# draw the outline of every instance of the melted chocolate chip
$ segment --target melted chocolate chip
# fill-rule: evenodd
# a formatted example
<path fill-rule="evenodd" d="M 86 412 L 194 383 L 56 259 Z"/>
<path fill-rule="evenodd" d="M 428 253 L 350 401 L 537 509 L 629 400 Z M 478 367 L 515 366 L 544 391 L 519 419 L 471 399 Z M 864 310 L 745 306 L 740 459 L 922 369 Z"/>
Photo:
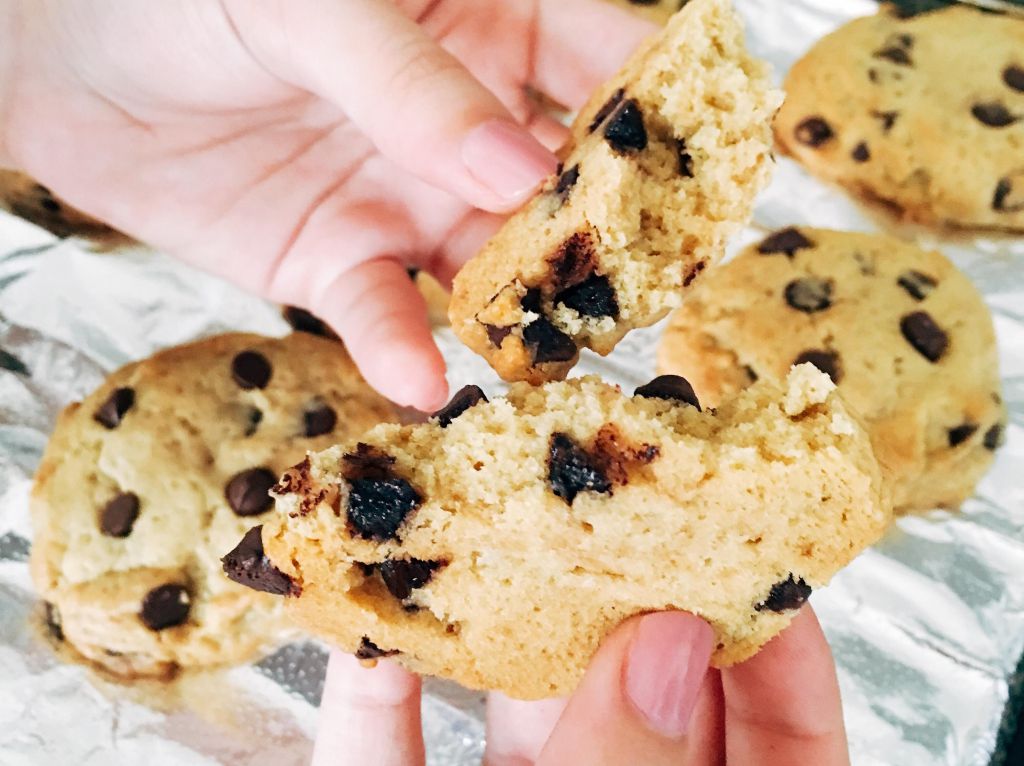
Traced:
<path fill-rule="evenodd" d="M 760 254 L 766 255 L 784 253 L 792 259 L 797 250 L 814 247 L 815 243 L 808 239 L 796 228 L 790 227 L 778 231 L 770 235 L 759 244 L 757 249 Z"/>
<path fill-rule="evenodd" d="M 408 598 L 413 590 L 421 587 L 429 582 L 435 570 L 440 567 L 441 563 L 436 561 L 389 559 L 377 565 L 383 581 L 389 592 L 398 600 L 404 600 Z"/>
<path fill-rule="evenodd" d="M 395 539 L 398 530 L 410 514 L 422 504 L 422 497 L 405 478 L 393 477 L 389 478 L 366 478 L 349 480 L 348 519 L 356 534 L 364 539 L 385 540 Z"/>
<path fill-rule="evenodd" d="M 648 140 L 647 133 L 644 125 L 642 112 L 638 103 L 633 98 L 623 102 L 608 122 L 604 129 L 604 137 L 611 147 L 618 152 L 625 153 L 644 150 L 647 146 Z"/>
<path fill-rule="evenodd" d="M 158 631 L 183 624 L 188 618 L 191 604 L 188 591 L 184 586 L 177 584 L 164 584 L 149 591 L 143 600 L 139 616 L 145 625 L 151 630 Z"/>
<path fill-rule="evenodd" d="M 675 143 L 678 161 L 678 171 L 681 176 L 688 178 L 694 177 L 693 160 L 692 156 L 688 153 L 685 140 L 681 139 L 677 139 Z"/>
<path fill-rule="evenodd" d="M 1024 173 L 1014 174 L 1017 185 L 1022 191 L 1014 200 L 1013 193 L 1015 189 L 1014 177 L 1006 176 L 998 181 L 993 195 L 992 208 L 997 212 L 1019 212 L 1024 210 Z"/>
<path fill-rule="evenodd" d="M 555 192 L 559 197 L 563 205 L 567 199 L 572 189 L 576 184 L 578 180 L 580 171 L 579 164 L 577 164 L 564 172 L 560 175 L 555 187 Z"/>
<path fill-rule="evenodd" d="M 553 281 L 556 289 L 562 289 L 579 283 L 588 277 L 594 270 L 595 253 L 591 235 L 587 232 L 577 232 L 564 241 L 551 256 L 547 259 L 551 266 Z M 528 291 L 520 303 L 525 309 L 541 314 L 541 291 L 535 288 Z"/>
<path fill-rule="evenodd" d="M 834 133 L 828 122 L 824 119 L 820 117 L 809 117 L 798 124 L 794 131 L 794 135 L 797 141 L 813 148 L 817 148 L 829 141 L 834 137 Z"/>
<path fill-rule="evenodd" d="M 693 406 L 700 412 L 701 407 L 698 399 L 690 383 L 683 377 L 676 375 L 661 375 L 656 377 L 649 382 L 635 389 L 634 396 L 677 401 Z"/>
<path fill-rule="evenodd" d="M 432 417 L 436 418 L 440 426 L 444 428 L 470 408 L 479 403 L 488 401 L 487 397 L 479 386 L 473 385 L 468 385 L 460 389 L 443 408 L 434 413 Z"/>
<path fill-rule="evenodd" d="M 834 383 L 838 384 L 842 378 L 842 370 L 838 354 L 832 351 L 816 349 L 817 350 L 808 350 L 802 353 L 793 361 L 793 365 L 797 365 L 805 363 L 809 363 L 830 377 Z"/>
<path fill-rule="evenodd" d="M 619 105 L 622 101 L 625 95 L 624 90 L 620 88 L 614 92 L 609 99 L 596 113 L 591 123 L 588 128 L 588 132 L 593 133 L 612 113 Z"/>
<path fill-rule="evenodd" d="M 504 339 L 508 337 L 512 331 L 512 326 L 499 326 L 484 324 L 484 325 L 490 344 L 496 348 L 500 348 Z"/>
<path fill-rule="evenodd" d="M 19 358 L 8 352 L 0 348 L 0 369 L 6 370 L 15 373 L 25 376 L 30 376 L 30 370 Z"/>
<path fill-rule="evenodd" d="M 932 291 L 937 285 L 937 281 L 930 276 L 914 270 L 908 270 L 900 275 L 897 280 L 898 285 L 904 289 L 911 297 L 918 301 L 924 300 Z"/>
<path fill-rule="evenodd" d="M 888 133 L 894 125 L 899 115 L 899 113 L 895 111 L 871 111 L 872 116 L 880 120 L 882 125 L 883 132 Z"/>
<path fill-rule="evenodd" d="M 583 491 L 591 491 L 601 493 L 611 493 L 611 483 L 595 460 L 569 437 L 563 433 L 554 433 L 551 438 L 548 462 L 548 480 L 553 493 L 571 505 L 578 494 Z"/>
<path fill-rule="evenodd" d="M 554 302 L 575 310 L 582 315 L 594 317 L 602 317 L 609 316 L 617 319 L 619 312 L 619 308 L 616 297 L 616 293 L 607 276 L 592 274 L 589 278 L 578 284 L 563 291 L 555 296 Z"/>
<path fill-rule="evenodd" d="M 532 350 L 532 360 L 534 364 L 571 361 L 576 356 L 577 348 L 572 338 L 560 330 L 549 320 L 545 317 L 540 317 L 532 322 L 523 329 L 523 339 L 526 346 Z"/>
<path fill-rule="evenodd" d="M 107 503 L 100 515 L 99 524 L 101 532 L 109 537 L 122 538 L 127 537 L 131 532 L 139 512 L 139 497 L 133 493 L 128 492 L 119 494 Z"/>
<path fill-rule="evenodd" d="M 293 329 L 297 331 L 328 338 L 337 338 L 324 322 L 306 310 L 293 306 L 285 306 L 283 314 L 285 319 Z"/>
<path fill-rule="evenodd" d="M 248 410 L 248 417 L 244 433 L 245 436 L 252 436 L 258 429 L 259 425 L 262 421 L 263 417 L 262 411 L 257 408 L 253 407 Z"/>
<path fill-rule="evenodd" d="M 993 424 L 985 433 L 983 437 L 983 445 L 988 449 L 993 451 L 1001 447 L 1004 442 L 1005 432 L 1005 428 L 1003 424 Z"/>
<path fill-rule="evenodd" d="M 277 595 L 294 596 L 300 595 L 301 589 L 295 581 L 276 567 L 265 554 L 261 535 L 262 525 L 258 525 L 249 530 L 235 548 L 225 555 L 221 560 L 224 573 L 230 580 L 252 589 Z"/>
<path fill-rule="evenodd" d="M 966 423 L 948 430 L 948 442 L 950 447 L 955 447 L 961 444 L 967 440 L 978 430 L 979 426 L 975 423 Z"/>
<path fill-rule="evenodd" d="M 792 281 L 787 284 L 784 291 L 786 303 L 791 307 L 805 313 L 815 313 L 829 308 L 832 304 L 832 297 L 833 285 L 831 281 L 813 277 L 804 277 Z"/>
<path fill-rule="evenodd" d="M 374 643 L 366 636 L 362 637 L 360 645 L 353 655 L 358 659 L 365 660 L 370 660 L 393 656 L 400 653 L 398 650 L 383 650 Z"/>
<path fill-rule="evenodd" d="M 272 374 L 271 365 L 265 356 L 258 352 L 252 351 L 244 351 L 235 356 L 232 362 L 232 375 L 236 383 L 243 389 L 264 389 L 269 382 Z"/>
<path fill-rule="evenodd" d="M 972 115 L 979 121 L 985 125 L 991 127 L 999 128 L 1008 126 L 1018 121 L 1019 118 L 1014 116 L 1006 107 L 1005 105 L 999 102 L 988 102 L 974 105 L 971 110 Z"/>
<path fill-rule="evenodd" d="M 45 616 L 45 623 L 50 634 L 56 641 L 64 641 L 65 637 L 62 626 L 61 616 L 56 606 L 49 602 L 44 602 Z"/>
<path fill-rule="evenodd" d="M 868 161 L 871 155 L 868 146 L 865 142 L 859 142 L 851 152 L 851 156 L 855 162 L 862 163 Z"/>
<path fill-rule="evenodd" d="M 933 363 L 937 362 L 943 355 L 949 346 L 949 338 L 945 331 L 941 329 L 927 312 L 919 311 L 904 316 L 901 320 L 900 326 L 903 336 L 920 354 Z"/>
<path fill-rule="evenodd" d="M 113 429 L 119 426 L 127 412 L 133 407 L 135 400 L 135 393 L 133 388 L 116 388 L 94 414 L 94 420 L 108 429 Z"/>
<path fill-rule="evenodd" d="M 321 404 L 312 409 L 304 412 L 304 433 L 306 437 L 316 437 L 333 432 L 337 422 L 337 416 L 335 410 L 330 406 L 326 404 Z"/>
<path fill-rule="evenodd" d="M 388 479 L 394 476 L 394 468 L 395 458 L 389 455 L 379 448 L 368 444 L 361 442 L 357 444 L 355 453 L 346 453 L 342 459 L 343 463 L 342 472 L 346 479 Z"/>
<path fill-rule="evenodd" d="M 1005 84 L 1012 89 L 1020 92 L 1024 92 L 1024 68 L 1014 65 L 1009 65 L 1003 71 L 1002 78 Z"/>
<path fill-rule="evenodd" d="M 229 505 L 238 516 L 248 516 L 257 515 L 265 512 L 271 508 L 273 501 L 269 494 L 270 489 L 276 484 L 277 478 L 273 472 L 263 466 L 242 471 L 234 475 L 227 483 L 225 487 L 225 496 Z"/>
<path fill-rule="evenodd" d="M 792 572 L 788 578 L 773 585 L 770 590 L 768 597 L 763 601 L 755 605 L 755 611 L 763 611 L 782 612 L 799 608 L 806 602 L 812 592 L 812 588 L 801 578 L 795 580 Z"/>

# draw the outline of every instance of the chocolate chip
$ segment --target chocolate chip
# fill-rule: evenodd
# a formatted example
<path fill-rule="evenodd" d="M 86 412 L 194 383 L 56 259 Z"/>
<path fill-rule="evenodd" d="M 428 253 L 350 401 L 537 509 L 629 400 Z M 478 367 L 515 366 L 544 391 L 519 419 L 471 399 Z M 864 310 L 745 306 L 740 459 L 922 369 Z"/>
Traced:
<path fill-rule="evenodd" d="M 407 560 L 397 559 L 389 559 L 377 565 L 383 581 L 388 590 L 396 599 L 401 600 L 408 598 L 413 590 L 421 587 L 429 582 L 435 570 L 441 566 L 440 562 L 414 559 Z"/>
<path fill-rule="evenodd" d="M 269 494 L 270 489 L 276 484 L 277 478 L 273 472 L 263 466 L 242 471 L 234 475 L 227 483 L 225 489 L 225 496 L 232 510 L 239 516 L 248 516 L 257 515 L 265 512 L 271 508 L 273 501 Z"/>
<path fill-rule="evenodd" d="M 411 281 L 415 282 L 419 273 L 420 273 L 421 269 L 417 267 L 407 267 L 406 272 L 408 276 Z"/>
<path fill-rule="evenodd" d="M 304 418 L 305 436 L 311 438 L 331 433 L 335 428 L 337 420 L 337 416 L 335 410 L 330 406 L 326 404 L 321 404 L 312 409 L 305 411 Z"/>
<path fill-rule="evenodd" d="M 999 128 L 1008 126 L 1018 121 L 1019 118 L 1014 116 L 1001 102 L 988 102 L 974 105 L 971 110 L 972 115 L 979 121 L 987 126 Z"/>
<path fill-rule="evenodd" d="M 1003 424 L 993 424 L 985 433 L 983 437 L 983 445 L 988 449 L 994 451 L 1003 445 L 1005 434 L 1005 428 Z"/>
<path fill-rule="evenodd" d="M 297 331 L 328 338 L 336 338 L 335 334 L 330 330 L 324 322 L 306 310 L 293 306 L 285 306 L 283 314 L 285 319 L 293 329 Z"/>
<path fill-rule="evenodd" d="M 409 515 L 422 504 L 422 497 L 405 478 L 370 478 L 349 480 L 348 519 L 356 534 L 365 539 L 384 540 L 395 539 L 398 530 Z"/>
<path fill-rule="evenodd" d="M 834 133 L 828 122 L 824 119 L 820 117 L 809 117 L 797 125 L 794 131 L 794 135 L 797 141 L 813 148 L 816 148 L 826 143 L 834 137 Z"/>
<path fill-rule="evenodd" d="M 700 260 L 690 268 L 685 275 L 683 281 L 683 287 L 689 287 L 690 285 L 696 278 L 706 267 L 706 261 Z"/>
<path fill-rule="evenodd" d="M 804 277 L 789 282 L 786 286 L 784 292 L 786 302 L 790 307 L 808 314 L 818 312 L 829 308 L 832 304 L 832 297 L 833 285 L 831 281 L 813 277 Z"/>
<path fill-rule="evenodd" d="M 65 637 L 62 626 L 61 616 L 56 606 L 49 602 L 44 602 L 45 616 L 45 621 L 48 631 L 55 640 L 60 641 L 64 641 Z"/>
<path fill-rule="evenodd" d="M 252 589 L 277 595 L 299 596 L 302 588 L 289 576 L 277 568 L 265 554 L 261 535 L 262 525 L 257 525 L 249 530 L 235 548 L 225 555 L 221 560 L 224 573 L 232 581 Z"/>
<path fill-rule="evenodd" d="M 792 259 L 797 250 L 814 247 L 815 243 L 810 240 L 795 228 L 790 227 L 775 232 L 762 241 L 758 246 L 758 252 L 765 255 L 771 254 L 784 253 Z"/>
<path fill-rule="evenodd" d="M 263 417 L 262 411 L 257 408 L 253 407 L 248 410 L 248 416 L 246 426 L 243 434 L 248 437 L 254 434 L 258 429 L 259 425 L 262 421 Z"/>
<path fill-rule="evenodd" d="M 543 314 L 543 310 L 541 301 L 542 297 L 541 290 L 537 288 L 530 288 L 521 299 L 520 304 L 523 310 L 529 312 L 539 314 Z M 553 258 L 553 265 L 556 277 L 561 272 L 560 265 L 563 262 Z M 569 270 L 568 265 L 565 270 Z"/>
<path fill-rule="evenodd" d="M 531 350 L 533 363 L 558 362 L 570 361 L 576 356 L 577 348 L 572 338 L 555 326 L 543 313 L 541 302 L 541 291 L 535 288 L 527 291 L 521 300 L 522 310 L 541 315 L 523 328 L 523 342 Z"/>
<path fill-rule="evenodd" d="M 183 624 L 188 618 L 190 610 L 190 599 L 188 591 L 184 586 L 176 584 L 164 584 L 149 591 L 143 600 L 139 617 L 150 630 L 158 631 Z"/>
<path fill-rule="evenodd" d="M 30 376 L 29 368 L 17 357 L 10 353 L 0 349 L 0 369 L 6 370 L 15 373 L 25 376 Z"/>
<path fill-rule="evenodd" d="M 361 642 L 354 655 L 357 659 L 366 660 L 371 660 L 400 654 L 398 650 L 383 650 L 365 636 L 361 638 Z"/>
<path fill-rule="evenodd" d="M 812 592 L 812 588 L 801 578 L 795 579 L 791 572 L 787 579 L 774 584 L 771 588 L 768 597 L 763 601 L 755 605 L 755 611 L 764 611 L 781 612 L 799 608 L 806 602 Z"/>
<path fill-rule="evenodd" d="M 698 399 L 690 383 L 683 377 L 676 375 L 661 375 L 654 378 L 648 383 L 636 388 L 633 396 L 678 401 L 693 406 L 700 412 L 701 407 Z"/>
<path fill-rule="evenodd" d="M 133 407 L 135 400 L 135 393 L 132 388 L 123 387 L 114 390 L 107 399 L 94 414 L 94 420 L 108 429 L 113 429 L 119 426 L 127 412 Z"/>
<path fill-rule="evenodd" d="M 805 363 L 810 363 L 820 371 L 828 375 L 834 383 L 838 384 L 842 378 L 842 370 L 838 354 L 832 351 L 816 349 L 804 351 L 794 360 L 793 365 L 797 365 Z"/>
<path fill-rule="evenodd" d="M 1009 65 L 1003 70 L 1002 79 L 1007 86 L 1017 91 L 1024 92 L 1024 68 L 1014 65 Z"/>
<path fill-rule="evenodd" d="M 966 423 L 948 430 L 948 442 L 950 447 L 955 447 L 961 444 L 967 440 L 977 431 L 979 426 L 974 423 Z"/>
<path fill-rule="evenodd" d="M 138 516 L 140 503 L 138 496 L 130 492 L 119 494 L 107 503 L 100 515 L 99 525 L 102 533 L 110 537 L 123 538 L 129 535 Z"/>
<path fill-rule="evenodd" d="M 440 427 L 445 428 L 468 409 L 481 402 L 488 402 L 487 397 L 479 386 L 473 385 L 467 385 L 460 389 L 443 408 L 434 413 L 432 417 L 436 418 Z"/>
<path fill-rule="evenodd" d="M 744 365 L 743 369 L 748 378 L 751 383 L 757 382 L 759 380 L 759 376 L 752 366 L 748 365 Z"/>
<path fill-rule="evenodd" d="M 870 158 L 870 151 L 867 144 L 864 142 L 859 142 L 852 151 L 851 155 L 854 161 L 861 163 L 868 161 Z"/>
<path fill-rule="evenodd" d="M 604 137 L 613 149 L 623 153 L 643 150 L 647 147 L 648 139 L 640 107 L 636 100 L 630 99 L 623 102 L 608 122 L 604 129 Z"/>
<path fill-rule="evenodd" d="M 939 327 L 928 313 L 923 311 L 919 311 L 907 315 L 902 318 L 900 324 L 901 331 L 904 337 L 920 354 L 933 363 L 937 362 L 947 350 L 949 343 L 948 335 Z"/>
<path fill-rule="evenodd" d="M 582 315 L 594 317 L 602 317 L 609 316 L 617 319 L 619 313 L 619 308 L 616 297 L 616 293 L 607 276 L 593 274 L 586 280 L 556 295 L 554 301 L 575 310 Z"/>
<path fill-rule="evenodd" d="M 872 116 L 880 120 L 882 124 L 882 128 L 883 132 L 888 133 L 894 125 L 900 113 L 896 111 L 871 111 Z"/>
<path fill-rule="evenodd" d="M 884 59 L 901 66 L 912 66 L 913 64 L 909 53 L 906 49 L 901 47 L 889 46 L 876 51 L 872 54 L 875 58 Z"/>
<path fill-rule="evenodd" d="M 563 242 L 547 260 L 551 264 L 553 282 L 556 290 L 572 286 L 581 282 L 593 272 L 595 264 L 595 253 L 591 235 L 587 232 L 576 232 Z M 522 300 L 522 306 L 536 313 L 542 313 L 540 300 L 541 294 L 539 289 L 533 288 Z"/>
<path fill-rule="evenodd" d="M 491 345 L 496 348 L 500 348 L 504 340 L 512 331 L 512 326 L 499 326 L 484 324 L 484 327 Z"/>
<path fill-rule="evenodd" d="M 588 128 L 588 132 L 593 133 L 612 113 L 616 109 L 623 99 L 625 94 L 623 89 L 620 88 L 614 92 L 608 100 L 595 114 L 594 118 Z"/>
<path fill-rule="evenodd" d="M 232 375 L 236 383 L 243 389 L 249 390 L 254 389 L 264 389 L 269 382 L 272 374 L 272 368 L 267 358 L 258 352 L 252 351 L 244 351 L 235 356 L 232 362 Z"/>
<path fill-rule="evenodd" d="M 611 483 L 595 460 L 563 433 L 554 433 L 551 438 L 548 462 L 548 480 L 553 493 L 571 505 L 578 494 L 583 491 L 591 491 L 601 493 L 611 493 Z"/>
<path fill-rule="evenodd" d="M 932 291 L 937 285 L 937 281 L 930 276 L 914 270 L 908 270 L 900 275 L 897 280 L 898 285 L 904 289 L 913 298 L 918 301 L 924 300 Z"/>
<path fill-rule="evenodd" d="M 555 187 L 555 192 L 563 204 L 567 200 L 572 188 L 574 187 L 578 180 L 580 171 L 579 164 L 577 164 L 564 172 L 560 175 Z"/>
<path fill-rule="evenodd" d="M 681 176 L 688 178 L 694 177 L 693 162 L 692 156 L 688 153 L 685 140 L 681 139 L 677 139 L 675 143 L 678 161 L 678 171 Z"/>
<path fill-rule="evenodd" d="M 394 470 L 395 458 L 389 455 L 379 448 L 368 444 L 361 442 L 357 444 L 355 452 L 344 454 L 342 460 L 342 472 L 346 479 L 387 479 L 395 476 Z"/>
<path fill-rule="evenodd" d="M 998 212 L 1017 212 L 1024 211 L 1024 172 L 1019 172 L 999 180 L 994 191 L 992 205 L 993 209 Z M 1015 190 L 1015 180 L 1017 188 L 1022 192 L 1015 199 L 1011 196 Z"/>

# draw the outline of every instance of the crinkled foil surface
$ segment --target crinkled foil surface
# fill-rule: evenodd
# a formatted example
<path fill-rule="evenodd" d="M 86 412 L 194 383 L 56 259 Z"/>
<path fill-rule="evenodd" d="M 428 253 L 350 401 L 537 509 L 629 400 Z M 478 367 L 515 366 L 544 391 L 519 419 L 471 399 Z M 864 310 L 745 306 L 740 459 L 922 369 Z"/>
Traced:
<path fill-rule="evenodd" d="M 279 335 L 286 330 L 275 309 L 211 277 L 146 251 L 99 255 L 72 241 L 60 241 L 19 220 L 0 214 L 0 348 L 18 357 L 25 370 L 0 370 L 0 764 L 171 765 L 304 764 L 310 756 L 326 653 L 313 641 L 291 645 L 255 666 L 188 676 L 173 685 L 115 685 L 83 667 L 62 661 L 43 635 L 26 566 L 31 537 L 27 503 L 31 475 L 59 408 L 97 386 L 105 371 L 173 344 L 234 328 Z M 839 670 L 853 761 L 857 765 L 989 764 L 993 759 L 1011 690 L 1021 685 L 1015 671 L 1024 649 L 1024 258 L 1024 241 L 937 237 L 921 230 L 898 232 L 943 250 L 977 283 L 994 312 L 1010 419 L 1007 443 L 976 494 L 958 514 L 939 512 L 901 520 L 879 545 L 866 552 L 812 599 L 831 642 Z M 846 19 L 875 11 L 873 0 L 738 0 L 754 51 L 774 64 L 779 77 L 810 44 Z M 754 222 L 734 246 L 751 241 L 770 228 L 797 223 L 861 230 L 893 229 L 890 224 L 814 180 L 789 160 L 781 160 L 773 185 L 761 198 Z M 431 681 L 424 703 L 424 723 L 431 764 L 478 763 L 483 747 L 481 695 Z M 631 387 L 652 377 L 657 328 L 632 334 L 609 359 L 586 358 L 579 368 Z M 436 336 L 450 363 L 452 385 L 478 382 L 491 392 L 500 388 L 495 376 L 443 329 Z"/>

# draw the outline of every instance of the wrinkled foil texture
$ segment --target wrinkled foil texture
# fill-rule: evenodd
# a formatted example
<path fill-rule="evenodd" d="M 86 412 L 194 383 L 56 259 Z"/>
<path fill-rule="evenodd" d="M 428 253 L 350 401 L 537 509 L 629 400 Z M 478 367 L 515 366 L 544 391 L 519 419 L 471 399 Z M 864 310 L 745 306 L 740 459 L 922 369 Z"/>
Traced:
<path fill-rule="evenodd" d="M 290 645 L 254 666 L 187 676 L 173 685 L 115 684 L 84 667 L 62 661 L 44 636 L 27 569 L 31 535 L 27 506 L 30 478 L 59 409 L 97 386 L 106 371 L 165 347 L 229 329 L 282 335 L 286 330 L 276 308 L 163 256 L 140 250 L 101 254 L 74 240 L 60 241 L 22 221 L 0 213 L 0 348 L 18 357 L 29 374 L 0 369 L 0 764 L 136 764 L 194 766 L 308 763 L 326 659 L 324 646 L 311 641 Z M 1024 314 L 1024 241 L 944 236 L 900 227 L 896 232 L 942 250 L 973 278 L 994 312 L 1010 426 L 995 466 L 960 513 L 937 512 L 900 520 L 880 544 L 867 551 L 812 599 L 835 653 L 854 764 L 896 766 L 992 763 L 1011 690 L 1022 686 L 1015 672 L 1024 649 Z M 875 11 L 873 0 L 738 0 L 753 51 L 773 63 L 779 77 L 809 45 L 847 19 Z M 890 223 L 808 176 L 792 161 L 781 159 L 772 187 L 761 197 L 754 221 L 733 244 L 733 250 L 781 225 L 802 224 L 859 230 L 894 230 Z M 424 725 L 430 764 L 478 764 L 483 748 L 482 695 L 430 680 L 424 702 Z M 577 369 L 632 387 L 651 378 L 659 327 L 633 333 L 606 360 L 588 354 Z M 502 386 L 484 362 L 467 351 L 446 328 L 435 335 L 449 363 L 452 386 L 475 382 L 496 393 Z"/>

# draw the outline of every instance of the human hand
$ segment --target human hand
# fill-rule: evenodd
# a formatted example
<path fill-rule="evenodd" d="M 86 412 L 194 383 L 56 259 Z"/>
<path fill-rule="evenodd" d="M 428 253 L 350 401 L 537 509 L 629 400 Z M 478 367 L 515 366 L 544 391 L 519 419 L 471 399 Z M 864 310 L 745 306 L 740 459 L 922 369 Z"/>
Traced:
<path fill-rule="evenodd" d="M 369 382 L 398 403 L 431 411 L 445 402 L 444 364 L 429 334 L 425 305 L 406 274 L 406 266 L 425 267 L 445 282 L 494 230 L 503 214 L 520 205 L 557 164 L 550 150 L 563 143 L 566 129 L 534 108 L 526 86 L 572 108 L 578 107 L 653 27 L 599 0 L 267 0 L 182 0 L 172 3 L 123 3 L 116 0 L 0 0 L 0 164 L 22 169 L 77 207 L 134 236 L 273 300 L 309 308 L 338 331 Z"/>
<path fill-rule="evenodd" d="M 683 612 L 662 612 L 628 620 L 607 638 L 595 655 L 577 691 L 566 701 L 519 702 L 497 694 L 489 695 L 486 766 L 617 766 L 639 764 L 646 766 L 787 765 L 843 766 L 849 763 L 838 685 L 830 651 L 811 607 L 805 607 L 788 628 L 750 660 L 723 671 L 707 669 L 714 639 L 706 623 Z M 425 761 L 420 723 L 420 686 L 418 678 L 387 660 L 369 670 L 347 655 L 334 651 L 328 668 L 313 766 L 418 766 Z"/>

